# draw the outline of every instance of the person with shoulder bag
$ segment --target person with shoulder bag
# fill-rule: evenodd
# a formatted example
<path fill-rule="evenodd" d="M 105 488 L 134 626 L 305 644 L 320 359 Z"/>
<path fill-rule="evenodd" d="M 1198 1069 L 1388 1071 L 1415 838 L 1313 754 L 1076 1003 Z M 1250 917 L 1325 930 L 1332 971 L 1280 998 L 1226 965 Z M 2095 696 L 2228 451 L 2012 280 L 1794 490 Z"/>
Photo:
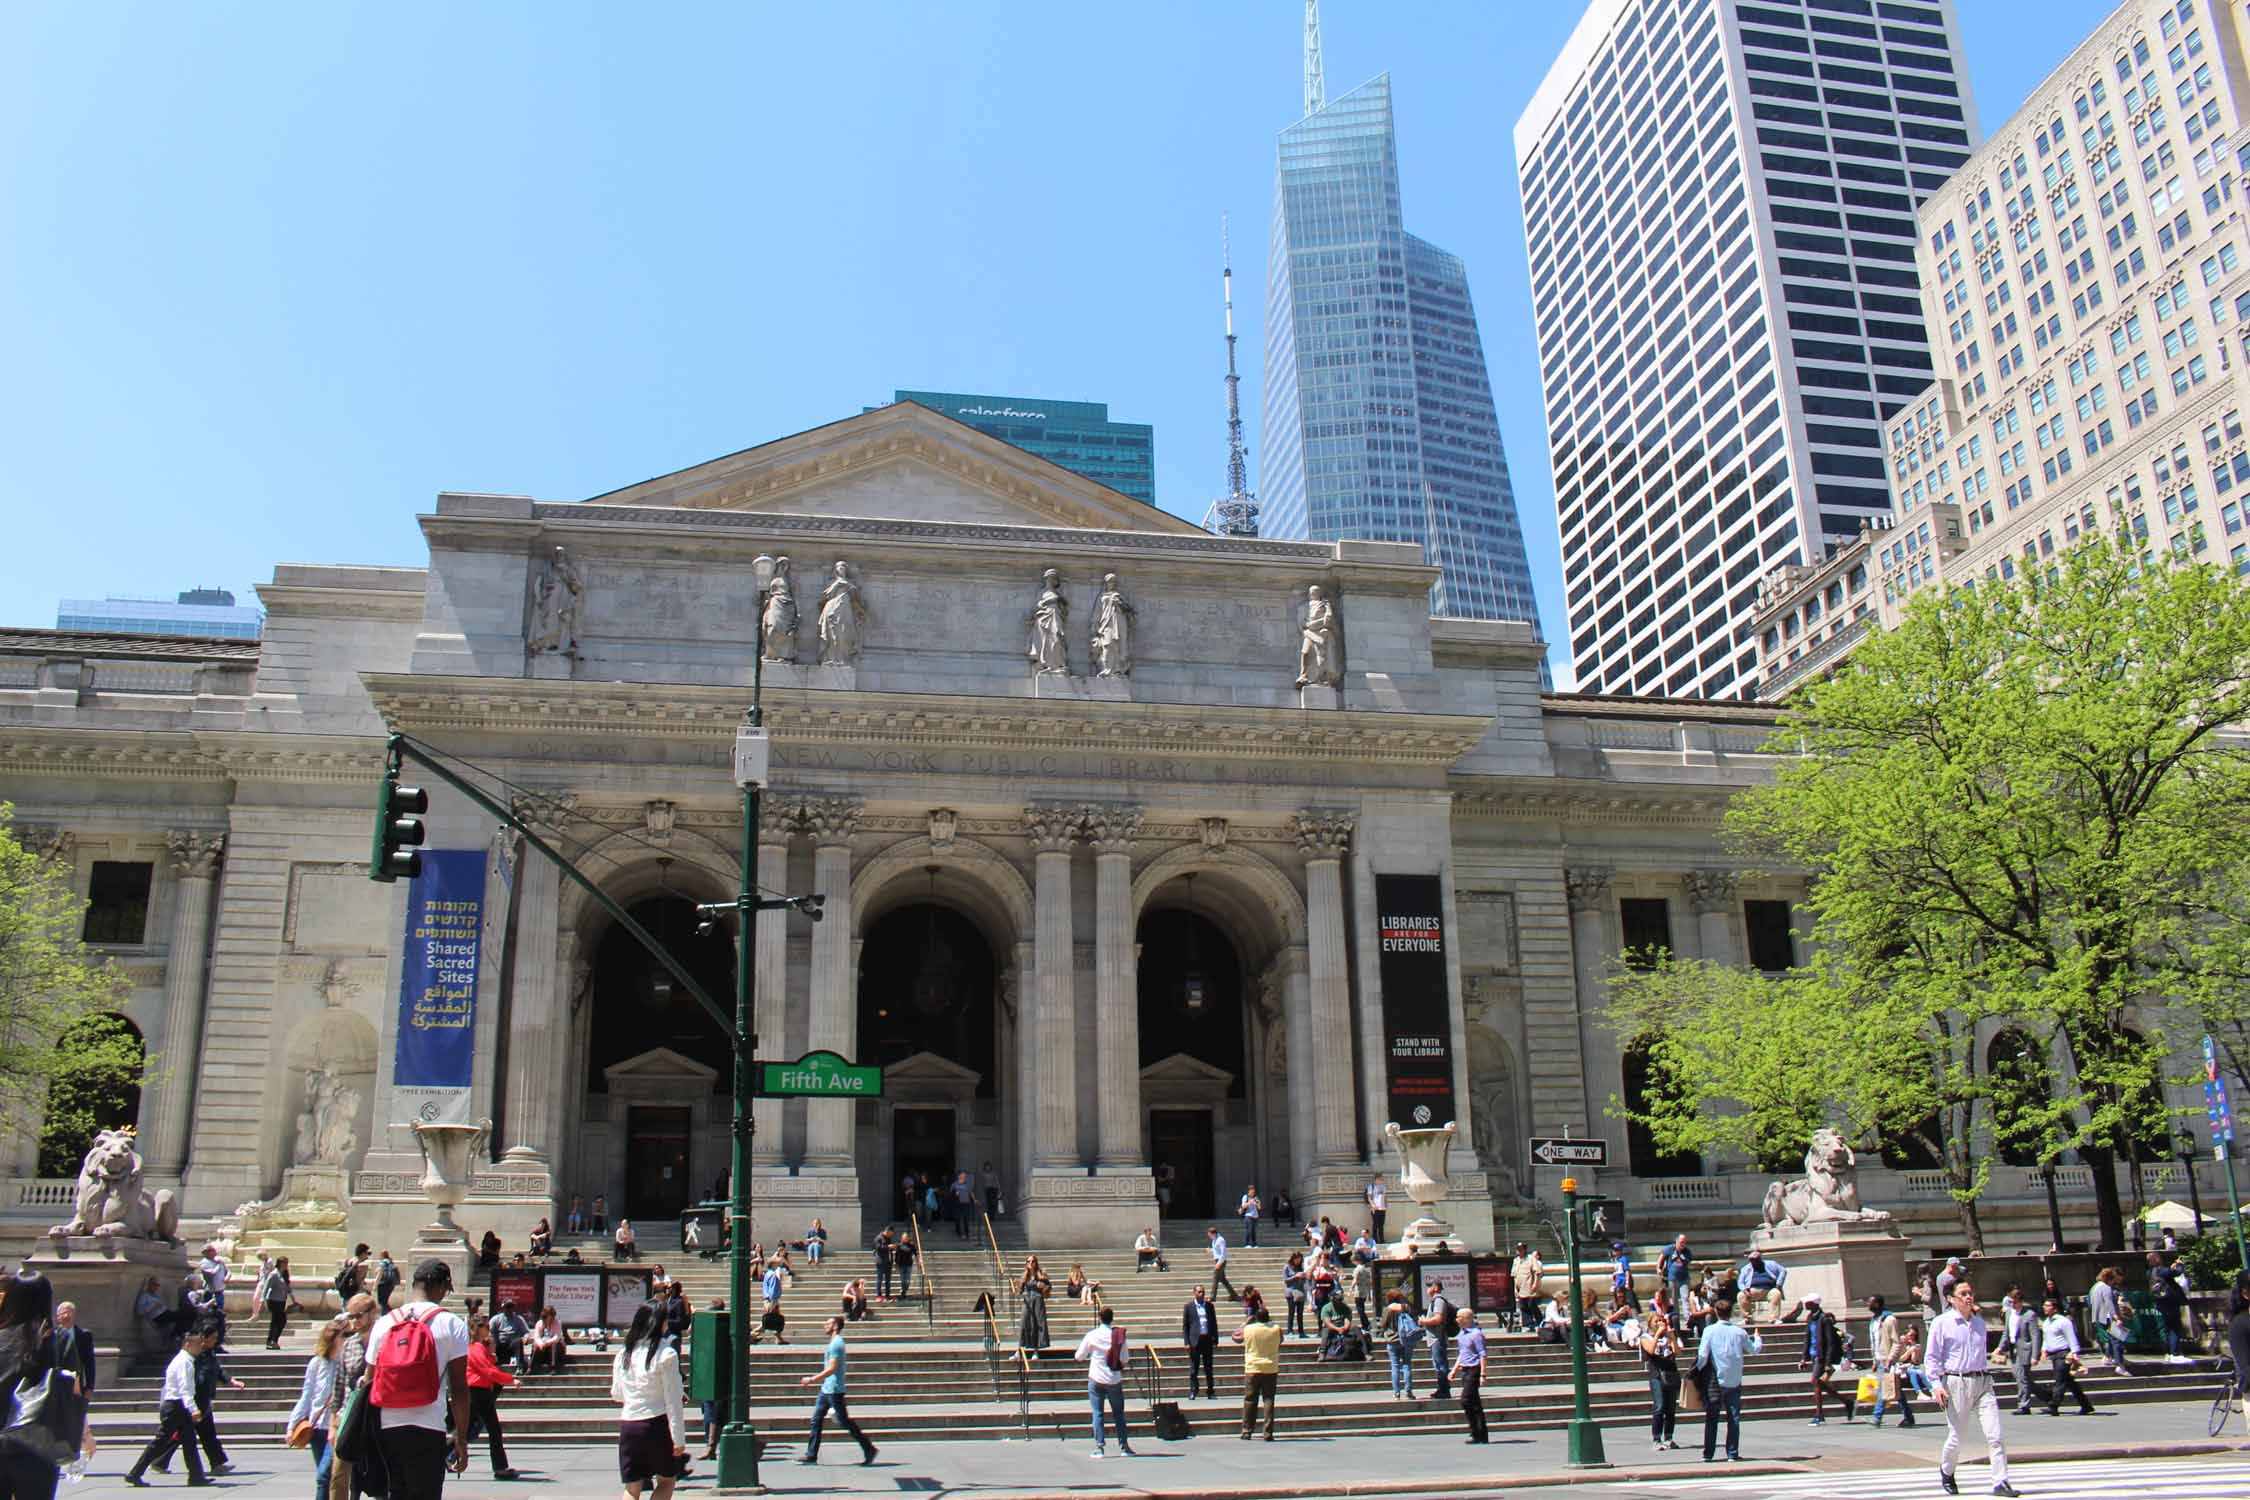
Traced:
<path fill-rule="evenodd" d="M 291 1448 L 309 1448 L 314 1458 L 314 1500 L 324 1500 L 328 1490 L 332 1466 L 328 1415 L 342 1371 L 339 1352 L 348 1327 L 347 1320 L 340 1316 L 324 1325 L 316 1336 L 315 1352 L 306 1364 L 298 1398 L 285 1420 L 286 1444 Z"/>
<path fill-rule="evenodd" d="M 1681 1377 L 1677 1362 L 1678 1344 L 1670 1319 L 1660 1310 L 1652 1312 L 1644 1323 L 1637 1345 L 1643 1360 L 1650 1386 L 1652 1444 L 1655 1449 L 1678 1449 L 1675 1435 L 1681 1388 Z"/>
<path fill-rule="evenodd" d="M 24 1270 L 6 1282 L 6 1300 L 0 1306 L 0 1393 L 5 1395 L 6 1425 L 0 1429 L 0 1494 L 15 1500 L 52 1500 L 64 1465 L 76 1462 L 87 1449 L 86 1398 L 79 1371 L 56 1359 L 52 1320 L 53 1292 L 46 1277 Z"/>

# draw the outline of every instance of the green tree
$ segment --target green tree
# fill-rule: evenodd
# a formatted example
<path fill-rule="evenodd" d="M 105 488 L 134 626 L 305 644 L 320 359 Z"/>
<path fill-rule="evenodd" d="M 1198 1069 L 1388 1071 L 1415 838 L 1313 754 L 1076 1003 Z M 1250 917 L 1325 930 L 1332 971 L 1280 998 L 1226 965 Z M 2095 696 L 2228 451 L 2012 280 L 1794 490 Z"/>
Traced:
<path fill-rule="evenodd" d="M 2171 999 L 2204 990 L 2241 883 L 2239 831 L 2250 783 L 2240 732 L 2250 715 L 2250 595 L 2219 568 L 2136 554 L 2098 536 L 2018 578 L 1917 596 L 1896 629 L 1872 633 L 1837 677 L 1809 685 L 1789 702 L 1771 746 L 1792 756 L 1771 784 L 1743 794 L 1730 809 L 1730 826 L 1749 850 L 1812 873 L 1817 940 L 1855 969 L 1887 981 L 1900 971 L 1931 998 L 1954 997 L 1963 1016 L 2005 1017 L 2035 1039 L 2059 1038 L 2071 1075 L 2030 1119 L 2045 1158 L 2074 1147 L 2092 1163 L 2103 1243 L 2122 1245 L 2125 1216 L 2112 1163 L 2158 1122 L 2146 1118 L 2162 1074 Z M 2028 1128 L 2020 1108 L 2008 1120 L 2012 1134 Z"/>
<path fill-rule="evenodd" d="M 141 1044 L 128 1028 L 98 1023 L 93 1018 L 122 1004 L 128 989 L 125 977 L 110 961 L 87 954 L 78 941 L 85 909 L 62 866 L 27 849 L 13 834 L 13 807 L 0 802 L 0 1119 L 26 1120 L 37 1117 L 49 1101 L 50 1084 L 66 1078 L 88 1079 L 85 1102 L 91 1119 L 104 1079 L 139 1073 Z M 46 1136 L 42 1135 L 42 1171 L 46 1171 Z M 57 1175 L 75 1175 L 76 1160 Z M 66 1089 L 65 1108 L 78 1108 Z"/>

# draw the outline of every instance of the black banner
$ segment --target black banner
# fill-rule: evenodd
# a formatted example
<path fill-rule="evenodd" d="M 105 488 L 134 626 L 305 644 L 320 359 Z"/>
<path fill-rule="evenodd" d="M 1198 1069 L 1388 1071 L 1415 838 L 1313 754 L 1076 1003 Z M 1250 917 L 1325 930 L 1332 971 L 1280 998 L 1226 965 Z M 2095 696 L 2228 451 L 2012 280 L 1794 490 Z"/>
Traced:
<path fill-rule="evenodd" d="M 1406 1129 L 1438 1127 L 1456 1118 L 1440 879 L 1435 876 L 1378 874 L 1375 878 L 1389 1119 Z"/>

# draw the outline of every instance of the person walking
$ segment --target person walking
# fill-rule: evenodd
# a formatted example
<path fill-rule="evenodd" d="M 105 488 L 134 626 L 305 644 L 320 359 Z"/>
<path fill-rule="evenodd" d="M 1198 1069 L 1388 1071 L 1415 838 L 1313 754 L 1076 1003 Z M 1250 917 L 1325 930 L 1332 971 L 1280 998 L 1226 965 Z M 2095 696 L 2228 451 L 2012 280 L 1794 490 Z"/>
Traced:
<path fill-rule="evenodd" d="M 470 1321 L 470 1343 L 465 1375 L 469 1389 L 472 1439 L 480 1426 L 485 1435 L 494 1479 L 504 1481 L 516 1479 L 519 1473 L 508 1464 L 504 1434 L 497 1407 L 499 1391 L 516 1383 L 516 1376 L 500 1366 L 488 1318 L 480 1316 Z"/>
<path fill-rule="evenodd" d="M 315 1336 L 315 1348 L 304 1369 L 299 1396 L 284 1422 L 284 1432 L 293 1441 L 300 1423 L 306 1428 L 307 1442 L 314 1461 L 314 1500 L 325 1500 L 331 1477 L 331 1452 L 328 1414 L 333 1401 L 336 1383 L 342 1376 L 340 1350 L 349 1325 L 341 1315 L 322 1325 Z"/>
<path fill-rule="evenodd" d="M 277 1351 L 293 1295 L 293 1289 L 288 1257 L 282 1256 L 274 1260 L 264 1271 L 257 1289 L 257 1299 L 269 1315 L 265 1348 Z"/>
<path fill-rule="evenodd" d="M 1198 1285 L 1183 1310 L 1183 1343 L 1188 1353 L 1188 1395 L 1193 1400 L 1198 1367 L 1203 1371 L 1206 1398 L 1212 1399 L 1216 1397 L 1214 1360 L 1218 1331 L 1217 1313 L 1205 1287 Z"/>
<path fill-rule="evenodd" d="M 875 1298 L 878 1303 L 887 1303 L 892 1300 L 893 1270 L 892 1250 L 893 1238 L 891 1227 L 886 1224 L 878 1233 L 872 1246 L 875 1274 Z"/>
<path fill-rule="evenodd" d="M 2094 1415 L 2094 1407 L 2076 1378 L 2080 1365 L 2081 1348 L 2075 1328 L 2064 1312 L 2059 1298 L 2049 1297 L 2042 1302 L 2042 1316 L 2038 1326 L 2041 1348 L 2049 1362 L 2050 1374 L 2046 1411 L 2049 1416 L 2058 1414 L 2061 1401 L 2066 1394 L 2076 1398 L 2080 1415 Z"/>
<path fill-rule="evenodd" d="M 379 1257 L 376 1267 L 375 1296 L 379 1315 L 390 1312 L 390 1301 L 401 1281 L 401 1274 L 389 1251 L 385 1249 Z"/>
<path fill-rule="evenodd" d="M 469 1334 L 465 1321 L 441 1306 L 452 1290 L 452 1273 L 446 1261 L 432 1257 L 415 1267 L 412 1299 L 378 1319 L 370 1332 L 371 1400 L 380 1413 L 378 1452 L 388 1475 L 387 1500 L 439 1500 L 448 1466 L 455 1474 L 466 1471 L 470 1400 L 466 1380 Z"/>
<path fill-rule="evenodd" d="M 892 1245 L 892 1257 L 896 1277 L 895 1300 L 905 1300 L 910 1296 L 918 1251 L 915 1240 L 909 1231 L 902 1229 Z"/>
<path fill-rule="evenodd" d="M 842 1426 L 861 1446 L 863 1466 L 873 1465 L 879 1451 L 850 1417 L 846 1403 L 848 1350 L 843 1335 L 844 1319 L 832 1315 L 825 1324 L 829 1339 L 822 1369 L 800 1380 L 800 1385 L 820 1387 L 810 1421 L 810 1433 L 806 1453 L 797 1461 L 803 1464 L 817 1464 L 826 1416 L 832 1411 Z"/>
<path fill-rule="evenodd" d="M 1650 1386 L 1652 1446 L 1657 1450 L 1678 1449 L 1675 1437 L 1681 1375 L 1677 1364 L 1678 1342 L 1670 1317 L 1661 1310 L 1652 1311 L 1642 1328 L 1638 1344 Z"/>
<path fill-rule="evenodd" d="M 661 1303 L 649 1300 L 636 1309 L 625 1340 L 613 1360 L 610 1397 L 621 1405 L 617 1463 L 626 1500 L 638 1500 L 645 1486 L 652 1488 L 655 1500 L 667 1500 L 685 1466 L 687 1438 L 678 1352 L 663 1335 Z"/>
<path fill-rule="evenodd" d="M 2167 1363 L 2192 1363 L 2192 1357 L 2182 1352 L 2185 1338 L 2184 1316 L 2187 1305 L 2186 1275 L 2175 1257 L 2151 1250 L 2147 1255 L 2151 1293 L 2161 1320 Z"/>
<path fill-rule="evenodd" d="M 1815 1410 L 1809 1425 L 1823 1425 L 1825 1421 L 1825 1400 L 1833 1394 L 1843 1401 L 1847 1422 L 1855 1416 L 1853 1395 L 1836 1390 L 1832 1373 L 1843 1357 L 1841 1339 L 1833 1316 L 1822 1309 L 1818 1294 L 1811 1294 L 1805 1299 L 1806 1329 L 1798 1366 L 1801 1371 L 1810 1370 L 1810 1392 Z"/>
<path fill-rule="evenodd" d="M 1229 1295 L 1239 1299 L 1239 1294 L 1227 1274 L 1228 1247 L 1225 1237 L 1214 1227 L 1206 1227 L 1213 1270 L 1211 1284 L 1214 1292 L 1223 1287 Z"/>
<path fill-rule="evenodd" d="M 1878 1382 L 1876 1400 L 1870 1424 L 1877 1429 L 1882 1427 L 1885 1413 L 1895 1394 L 1903 1429 L 1916 1425 L 1906 1390 L 1895 1368 L 1900 1352 L 1900 1323 L 1882 1294 L 1876 1293 L 1868 1299 L 1869 1322 L 1868 1341 L 1873 1371 Z"/>
<path fill-rule="evenodd" d="M 233 1467 L 221 1442 L 216 1425 L 215 1403 L 220 1386 L 228 1386 L 238 1393 L 246 1389 L 244 1382 L 229 1375 L 219 1358 L 220 1345 L 215 1340 L 199 1353 L 196 1364 L 198 1418 L 196 1432 L 210 1473 L 217 1475 L 231 1472 Z M 220 1338 L 225 1327 L 220 1324 Z"/>
<path fill-rule="evenodd" d="M 360 1291 L 347 1300 L 337 1320 L 344 1331 L 337 1347 L 338 1374 L 331 1386 L 328 1403 L 319 1423 L 328 1434 L 328 1486 L 324 1500 L 355 1500 L 354 1462 L 336 1449 L 346 1397 L 367 1379 L 367 1337 L 376 1317 L 373 1294 Z"/>
<path fill-rule="evenodd" d="M 1387 1209 L 1387 1185 L 1382 1175 L 1378 1174 L 1371 1178 L 1365 1189 L 1366 1201 L 1369 1209 L 1372 1237 L 1379 1243 L 1384 1240 Z"/>
<path fill-rule="evenodd" d="M 1540 1318 L 1538 1306 L 1543 1284 L 1544 1268 L 1542 1259 L 1526 1242 L 1517 1241 L 1510 1269 L 1518 1331 L 1533 1331 Z"/>
<path fill-rule="evenodd" d="M 2003 1330 L 1999 1351 L 2007 1357 L 2016 1385 L 2015 1415 L 2028 1415 L 2035 1400 L 2046 1401 L 2048 1393 L 2038 1389 L 2033 1373 L 2041 1353 L 2041 1333 L 2037 1313 L 2026 1301 L 2019 1285 L 2010 1284 L 2002 1303 Z"/>
<path fill-rule="evenodd" d="M 53 1363 L 55 1368 L 72 1373 L 81 1402 L 90 1400 L 96 1388 L 98 1362 L 92 1334 L 78 1323 L 76 1304 L 66 1300 L 55 1304 L 52 1317 Z"/>
<path fill-rule="evenodd" d="M 1383 1338 L 1389 1359 L 1393 1399 L 1413 1400 L 1412 1378 L 1413 1360 L 1427 1334 L 1418 1318 L 1399 1297 L 1394 1297 L 1383 1311 Z"/>
<path fill-rule="evenodd" d="M 1947 1494 L 1960 1493 L 1953 1471 L 1964 1434 L 1972 1420 L 1980 1427 L 1990 1455 L 1993 1494 L 2012 1497 L 2018 1493 L 2007 1482 L 2007 1465 L 2000 1414 L 1989 1363 L 1989 1328 L 1979 1311 L 1973 1283 L 1961 1277 L 1948 1288 L 1949 1309 L 1931 1325 L 1924 1368 L 1934 1397 L 1944 1409 L 1948 1431 L 1938 1459 L 1940 1483 Z"/>
<path fill-rule="evenodd" d="M 1458 1346 L 1452 1373 L 1459 1380 L 1460 1400 L 1470 1434 L 1466 1441 L 1470 1444 L 1489 1443 L 1487 1421 L 1482 1402 L 1482 1387 L 1486 1358 L 1486 1337 L 1472 1308 L 1462 1307 L 1456 1314 L 1459 1331 Z"/>
<path fill-rule="evenodd" d="M 1420 1324 L 1431 1337 L 1431 1357 L 1436 1384 L 1432 1399 L 1439 1401 L 1447 1400 L 1451 1394 L 1452 1362 L 1452 1344 L 1456 1326 L 1454 1307 L 1436 1286 L 1432 1285 L 1426 1290 Z"/>
<path fill-rule="evenodd" d="M 2113 1267 L 2106 1267 L 2099 1272 L 2089 1292 L 2088 1303 L 2088 1322 L 2098 1349 L 2114 1364 L 2120 1363 L 2123 1355 L 2123 1342 L 2117 1331 L 2122 1325 L 2121 1274 Z"/>
<path fill-rule="evenodd" d="M 198 1326 L 187 1333 L 165 1369 L 160 1392 L 159 1430 L 122 1478 L 131 1487 L 146 1487 L 146 1470 L 161 1461 L 168 1460 L 175 1448 L 183 1453 L 190 1486 L 199 1487 L 212 1483 L 205 1473 L 195 1431 L 201 1414 L 196 1395 L 196 1358 L 216 1339 L 216 1331 Z M 52 1496 L 55 1480 L 47 1480 L 44 1488 L 22 1485 L 20 1477 L 11 1471 L 9 1479 L 26 1497 Z M 11 1350 L 8 1346 L 8 1333 L 14 1332 L 12 1324 L 7 1333 L 0 1333 L 0 1377 L 8 1376 Z M 16 1378 L 21 1378 L 28 1366 L 19 1358 L 14 1362 Z M 13 1470 L 21 1460 L 10 1459 L 8 1467 Z"/>
<path fill-rule="evenodd" d="M 1287 1322 L 1284 1337 L 1302 1337 L 1305 1333 L 1305 1310 L 1308 1280 L 1302 1251 L 1293 1251 L 1283 1267 L 1282 1276 Z"/>
<path fill-rule="evenodd" d="M 956 1175 L 952 1187 L 954 1215 L 958 1239 L 969 1239 L 972 1233 L 971 1222 L 976 1214 L 974 1176 L 964 1167 Z"/>
<path fill-rule="evenodd" d="M 1700 1335 L 1693 1369 L 1705 1406 L 1703 1461 L 1713 1462 L 1720 1419 L 1724 1418 L 1726 1426 L 1725 1448 L 1727 1461 L 1739 1461 L 1743 1366 L 1747 1355 L 1762 1352 L 1762 1339 L 1732 1321 L 1733 1299 L 1721 1295 L 1713 1305 L 1713 1323 Z"/>
<path fill-rule="evenodd" d="M 1693 1258 L 1687 1235 L 1683 1233 L 1676 1236 L 1672 1243 L 1659 1258 L 1660 1281 L 1670 1290 L 1674 1309 L 1685 1307 L 1688 1286 L 1692 1276 Z"/>
<path fill-rule="evenodd" d="M 1282 1331 L 1272 1323 L 1268 1311 L 1261 1301 L 1249 1307 L 1244 1321 L 1231 1333 L 1232 1340 L 1244 1346 L 1244 1386 L 1241 1440 L 1250 1441 L 1257 1426 L 1259 1405 L 1264 1405 L 1264 1441 L 1274 1442 L 1276 1435 L 1278 1380 Z"/>
<path fill-rule="evenodd" d="M 1094 1449 L 1092 1456 L 1097 1459 L 1105 1457 L 1104 1411 L 1106 1406 L 1112 1416 L 1121 1454 L 1132 1455 L 1125 1415 L 1124 1372 L 1128 1356 L 1126 1331 L 1115 1326 L 1113 1307 L 1101 1307 L 1096 1325 L 1083 1336 L 1073 1357 L 1088 1365 L 1088 1391 Z"/>

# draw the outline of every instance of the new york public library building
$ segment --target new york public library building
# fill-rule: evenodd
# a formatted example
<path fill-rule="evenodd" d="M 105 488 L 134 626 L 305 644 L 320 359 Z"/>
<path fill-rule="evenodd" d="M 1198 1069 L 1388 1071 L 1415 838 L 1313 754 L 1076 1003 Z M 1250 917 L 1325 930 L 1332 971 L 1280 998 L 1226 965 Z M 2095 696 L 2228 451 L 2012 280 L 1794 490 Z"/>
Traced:
<path fill-rule="evenodd" d="M 742 812 L 728 762 L 760 652 L 773 764 L 755 851 L 762 886 L 825 897 L 824 920 L 767 914 L 753 948 L 761 1058 L 824 1050 L 885 1069 L 880 1099 L 758 1102 L 754 1186 L 759 1221 L 799 1233 L 814 1215 L 847 1244 L 896 1214 L 901 1173 L 970 1167 L 1045 1244 L 1122 1244 L 1159 1214 L 1154 1167 L 1169 1167 L 1171 1219 L 1225 1224 L 1246 1184 L 1356 1225 L 1370 1171 L 1397 1169 L 1385 1137 L 1391 1052 L 1458 1125 L 1443 1216 L 1480 1251 L 1558 1177 L 1528 1159 L 1532 1136 L 1602 1136 L 1612 1164 L 1580 1185 L 1627 1201 L 1637 1242 L 1683 1227 L 1714 1253 L 1746 1236 L 1769 1178 L 1738 1162 L 1664 1157 L 1608 1110 L 1642 1072 L 1599 1017 L 1612 955 L 1660 941 L 1681 954 L 1785 967 L 1804 881 L 1739 871 L 1718 835 L 1726 797 L 1767 773 L 1770 712 L 1752 706 L 1543 694 L 1532 626 L 1430 617 L 1431 570 L 1413 545 L 1220 538 L 924 409 L 902 403 L 576 503 L 445 492 L 421 517 L 426 567 L 277 565 L 261 642 L 0 633 L 0 788 L 27 843 L 66 863 L 91 904 L 86 933 L 132 976 L 128 1019 L 153 1058 L 135 1114 L 151 1186 L 179 1185 L 190 1224 L 339 1191 L 349 1237 L 402 1246 L 429 1217 L 412 1120 L 493 1121 L 460 1224 L 519 1245 L 533 1220 L 603 1194 L 611 1214 L 660 1221 L 711 1192 L 730 1160 L 724 1035 L 592 899 L 466 799 L 433 782 L 425 879 L 375 885 L 366 870 L 384 735 L 396 729 L 470 764 L 723 999 L 733 993 L 734 942 L 697 933 L 693 905 L 736 895 Z M 39 1175 L 36 1119 L 5 1137 L 5 1229 L 16 1239 L 67 1216 L 70 1182 Z M 1865 1197 L 1951 1238 L 1943 1184 L 1906 1164 L 1863 1172 Z M 2001 1169 L 1986 1214 L 1999 1245 L 2047 1238 L 2037 1179 Z M 436 934 L 452 972 L 432 986 L 420 946 Z"/>

